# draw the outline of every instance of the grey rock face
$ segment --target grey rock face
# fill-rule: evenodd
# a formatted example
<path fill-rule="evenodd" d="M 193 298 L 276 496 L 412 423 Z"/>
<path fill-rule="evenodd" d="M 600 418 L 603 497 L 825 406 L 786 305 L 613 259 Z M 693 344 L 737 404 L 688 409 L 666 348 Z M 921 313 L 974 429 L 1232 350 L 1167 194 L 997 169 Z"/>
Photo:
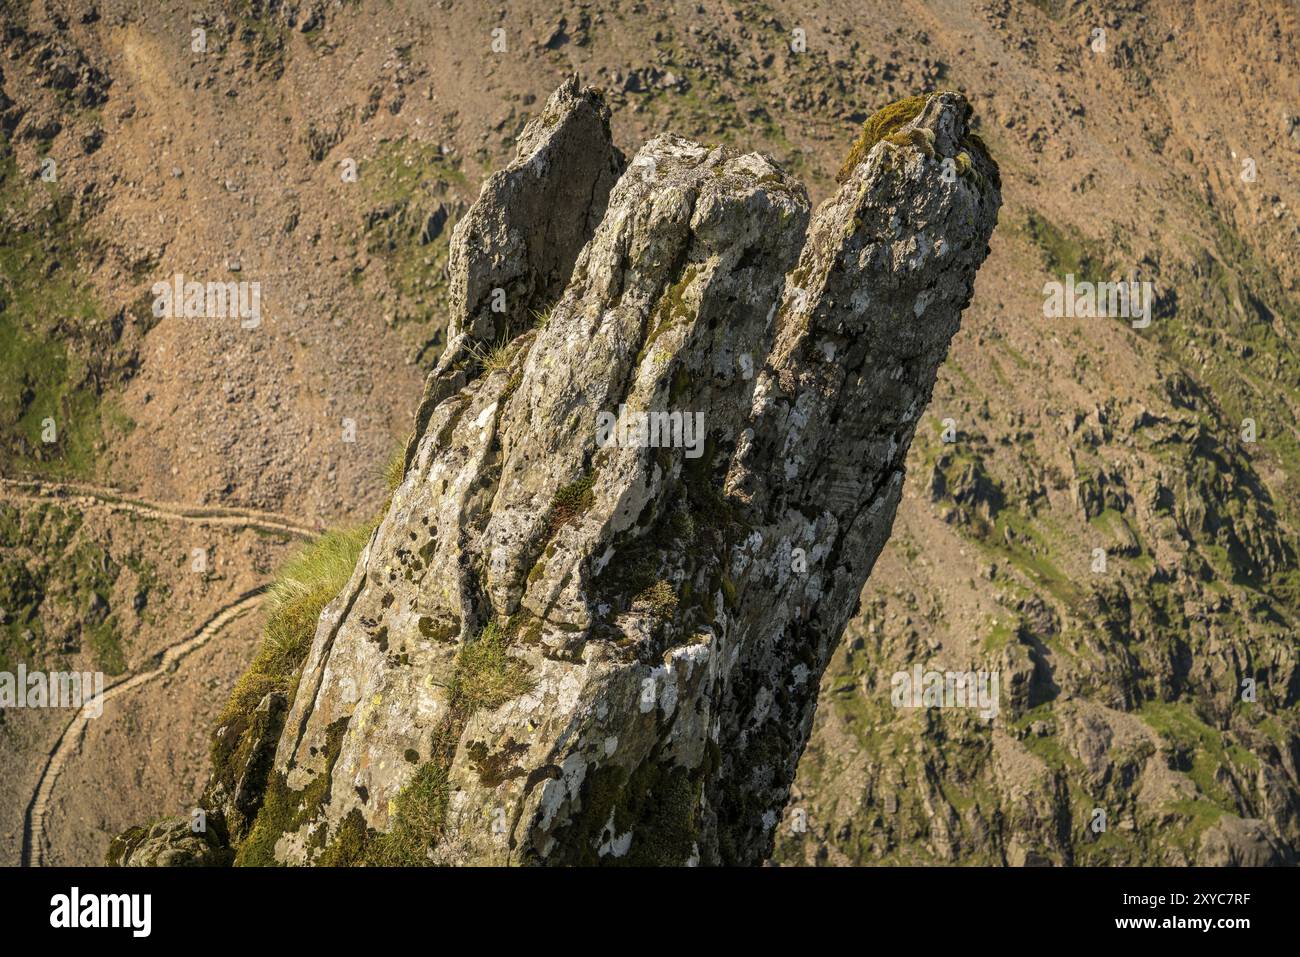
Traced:
<path fill-rule="evenodd" d="M 624 158 L 610 140 L 608 108 L 592 90 L 580 88 L 576 77 L 571 76 L 551 95 L 541 114 L 527 125 L 518 142 L 516 158 L 506 169 L 490 175 L 483 185 L 479 200 L 456 225 L 449 261 L 452 310 L 449 320 L 449 341 L 463 332 L 483 342 L 494 342 L 532 323 L 530 311 L 518 303 L 552 303 L 566 286 L 575 258 L 604 215 L 606 198 L 623 169 Z M 514 308 L 504 313 L 492 309 L 493 290 L 500 288 Z"/>
<path fill-rule="evenodd" d="M 135 867 L 201 867 L 224 866 L 230 863 L 231 854 L 212 832 L 195 832 L 188 821 L 181 819 L 169 819 L 145 826 L 133 828 L 114 840 L 108 852 L 108 863 L 112 866 Z"/>
<path fill-rule="evenodd" d="M 491 174 L 482 186 L 479 199 L 456 224 L 449 249 L 450 299 L 446 349 L 427 383 L 417 415 L 416 437 L 436 404 L 466 384 L 465 369 L 496 346 L 510 341 L 561 296 L 576 258 L 602 218 L 610 191 L 626 163 L 610 137 L 608 108 L 598 96 L 571 76 L 552 94 L 540 115 L 528 123 L 519 139 L 515 160 L 505 169 Z"/>
<path fill-rule="evenodd" d="M 452 355 L 430 376 L 402 482 L 342 594 L 324 610 L 276 751 L 273 774 L 295 813 L 257 823 L 279 862 L 362 861 L 399 831 L 407 835 L 410 794 L 431 792 L 418 856 L 433 863 L 758 863 L 765 859 L 812 721 L 819 679 L 894 520 L 906 451 L 972 287 L 1000 206 L 995 177 L 981 151 L 972 176 L 951 174 L 969 110 L 957 94 L 936 94 L 910 126 L 913 141 L 879 143 L 810 220 L 805 190 L 764 157 L 660 135 L 642 147 L 605 200 L 617 153 L 564 145 L 608 136 L 597 96 L 567 82 L 524 136 L 518 161 L 492 179 L 453 235 Z M 490 360 L 464 364 L 464 348 L 513 336 Z M 503 318 L 483 307 L 490 288 L 505 288 L 510 310 Z M 528 329 L 528 310 L 555 297 L 546 321 Z M 576 179 L 586 183 L 583 206 L 572 195 Z"/>
<path fill-rule="evenodd" d="M 1270 833 L 1268 827 L 1260 820 L 1225 816 L 1206 832 L 1199 849 L 1197 865 L 1216 867 L 1232 866 L 1241 867 L 1283 866 L 1295 864 L 1294 855 Z"/>

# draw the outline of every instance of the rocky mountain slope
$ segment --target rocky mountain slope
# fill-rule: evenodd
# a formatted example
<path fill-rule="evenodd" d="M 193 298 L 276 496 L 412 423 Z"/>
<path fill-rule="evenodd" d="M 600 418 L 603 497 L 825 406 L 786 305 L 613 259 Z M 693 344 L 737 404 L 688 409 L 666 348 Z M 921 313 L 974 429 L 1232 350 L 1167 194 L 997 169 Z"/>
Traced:
<path fill-rule="evenodd" d="M 816 685 L 894 520 L 910 438 L 984 257 L 1000 204 L 997 169 L 968 131 L 969 105 L 956 93 L 922 98 L 853 151 L 840 190 L 809 218 L 804 190 L 763 157 L 662 134 L 638 151 L 622 177 L 600 97 L 569 79 L 523 133 L 517 159 L 490 179 L 452 238 L 450 346 L 429 384 L 403 478 L 344 590 L 323 610 L 289 705 L 274 692 L 217 730 L 219 760 L 207 811 L 244 863 L 495 863 L 518 862 L 759 863 L 766 859 L 816 707 Z M 676 434 L 601 437 L 598 419 L 617 414 L 678 420 Z M 158 858 L 147 831 L 123 840 L 122 862 Z M 506 303 L 495 323 L 471 291 L 494 291 Z M 591 203 L 547 201 L 560 190 L 591 198 Z"/>
<path fill-rule="evenodd" d="M 48 1 L 3 4 L 0 121 L 4 137 L 0 413 L 3 471 L 90 476 L 154 500 L 255 506 L 328 521 L 368 521 L 383 500 L 382 464 L 406 434 L 423 378 L 443 351 L 449 238 L 486 173 L 508 161 L 518 134 L 563 76 L 575 70 L 606 92 L 615 143 L 630 149 L 663 131 L 765 151 L 822 201 L 862 120 L 899 97 L 940 86 L 964 93 L 1001 168 L 1006 207 L 913 447 L 895 529 L 821 689 L 822 706 L 774 852 L 781 861 L 1283 861 L 1296 850 L 1295 495 L 1296 150 L 1300 143 L 1295 8 L 1281 3 L 908 2 L 884 5 L 701 2 L 651 10 L 644 5 L 220 3 L 203 13 L 106 1 L 93 8 Z M 163 789 L 137 774 L 109 806 L 79 788 L 81 807 L 47 836 L 53 860 L 87 860 L 125 825 L 190 806 L 200 785 Z M 896 712 L 887 699 L 892 674 L 913 665 L 999 668 L 1012 696 L 991 726 L 958 711 Z M 149 285 L 174 275 L 265 281 L 261 331 L 148 315 Z M 1151 279 L 1158 290 L 1152 323 L 1043 317 L 1044 282 L 1066 276 Z M 186 693 L 141 702 L 160 724 L 209 730 Z M 179 586 L 192 544 L 166 535 L 144 557 Z M 74 761 L 82 780 L 145 760 L 129 750 L 89 750 Z M 14 760 L 35 763 L 47 732 L 11 734 L 29 715 L 7 715 Z M 55 593 L 53 566 L 4 550 L 40 594 Z M 5 787 L 3 833 L 19 835 L 26 790 Z M 121 630 L 128 669 L 147 664 L 150 641 Z M 228 598 L 183 612 L 177 642 Z M 1 624 L 14 650 L 34 628 L 11 618 Z M 105 597 L 116 620 L 131 620 L 125 589 Z M 58 441 L 40 441 L 44 418 L 58 419 Z M 1256 701 L 1241 700 L 1244 678 L 1256 679 Z M 50 635 L 66 615 L 49 602 Z M 218 701 L 232 678 L 212 674 Z"/>

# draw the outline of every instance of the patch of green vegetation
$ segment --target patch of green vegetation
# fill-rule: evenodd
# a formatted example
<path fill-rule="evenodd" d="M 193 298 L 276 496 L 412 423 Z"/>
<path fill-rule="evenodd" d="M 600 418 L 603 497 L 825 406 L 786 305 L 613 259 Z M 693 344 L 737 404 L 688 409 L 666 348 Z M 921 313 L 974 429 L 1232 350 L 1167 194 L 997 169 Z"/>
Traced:
<path fill-rule="evenodd" d="M 374 155 L 361 163 L 358 173 L 371 207 L 365 223 L 367 252 L 383 261 L 387 278 L 398 294 L 393 321 L 396 326 L 408 322 L 428 322 L 440 315 L 441 301 L 447 286 L 446 272 L 452 223 L 447 219 L 442 197 L 467 186 L 466 178 L 457 165 L 442 154 L 438 146 L 403 138 L 381 142 Z"/>
<path fill-rule="evenodd" d="M 656 617 L 663 621 L 670 621 L 675 614 L 678 606 L 678 596 L 670 583 L 664 579 L 659 579 L 636 595 L 633 599 L 633 607 L 639 604 L 647 606 Z"/>
<path fill-rule="evenodd" d="M 648 321 L 650 329 L 634 361 L 634 367 L 639 367 L 657 339 L 679 322 L 688 321 L 694 314 L 694 310 L 685 302 L 685 292 L 694 280 L 699 271 L 697 266 L 693 264 L 686 267 L 680 279 L 666 288 L 652 311 Z"/>
<path fill-rule="evenodd" d="M 120 632 L 114 620 L 110 618 L 83 630 L 83 640 L 88 647 L 98 668 L 107 675 L 120 675 L 126 671 L 126 660 Z"/>
<path fill-rule="evenodd" d="M 12 671 L 20 661 L 32 669 L 55 668 L 64 653 L 50 647 L 55 636 L 68 648 L 80 647 L 97 669 L 113 676 L 127 670 L 122 615 L 115 603 L 124 589 L 123 570 L 134 573 L 134 594 L 126 596 L 141 620 L 152 620 L 150 601 L 165 598 L 168 592 L 152 562 L 138 552 L 120 547 L 115 553 L 111 540 L 82 532 L 82 514 L 65 506 L 49 504 L 12 506 L 0 503 L 0 538 L 5 547 L 0 556 L 0 670 Z M 66 623 L 66 634 L 48 636 L 44 622 L 51 610 L 47 604 L 54 606 L 54 619 Z"/>
<path fill-rule="evenodd" d="M 503 370 L 508 368 L 515 354 L 517 340 L 510 340 L 507 336 L 503 336 L 494 346 L 484 346 L 477 343 L 472 343 L 467 347 L 470 353 L 484 374 Z"/>
<path fill-rule="evenodd" d="M 1183 827 L 1175 826 L 1168 828 L 1167 835 L 1172 843 L 1182 848 L 1190 856 L 1199 845 L 1201 836 L 1207 830 L 1215 825 L 1224 815 L 1229 813 L 1219 806 L 1206 800 L 1185 799 L 1166 803 L 1167 808 L 1183 816 L 1187 820 Z"/>
<path fill-rule="evenodd" d="M 980 173 L 970 162 L 969 156 L 974 155 L 979 157 L 982 161 L 989 178 L 996 189 L 1001 190 L 1000 167 L 992 155 L 983 138 L 974 132 L 968 131 L 961 141 L 961 145 L 965 152 L 959 154 L 958 159 L 967 155 L 966 172 L 958 171 L 960 175 L 975 177 L 978 185 L 980 182 Z"/>
<path fill-rule="evenodd" d="M 219 726 L 251 712 L 266 694 L 277 691 L 290 697 L 297 674 L 311 646 L 321 611 L 345 586 L 374 527 L 359 527 L 328 532 L 285 564 L 270 591 L 270 612 L 258 651 L 250 667 L 238 681 L 218 722 Z"/>
<path fill-rule="evenodd" d="M 1076 282 L 1094 282 L 1105 281 L 1108 273 L 1103 244 L 1084 238 L 1074 227 L 1054 225 L 1040 213 L 1031 210 L 1026 217 L 1025 228 L 1030 238 L 1041 250 L 1047 270 L 1063 281 L 1067 275 L 1073 275 Z"/>
<path fill-rule="evenodd" d="M 895 146 L 913 148 L 920 151 L 929 159 L 933 159 L 935 154 L 933 147 L 934 135 L 931 130 L 919 128 L 900 129 L 884 137 L 884 141 Z"/>
<path fill-rule="evenodd" d="M 1224 811 L 1235 812 L 1235 805 L 1228 793 L 1215 777 L 1222 769 L 1230 769 L 1233 764 L 1223 742 L 1223 735 L 1200 719 L 1191 705 L 1184 702 L 1170 702 L 1148 701 L 1143 704 L 1140 714 L 1145 723 L 1154 730 L 1191 766 L 1185 771 L 1203 797 Z M 1252 769 L 1258 766 L 1258 761 L 1239 748 L 1233 748 L 1232 753 Z"/>
<path fill-rule="evenodd" d="M 1029 3 L 1040 10 L 1052 19 L 1059 20 L 1065 15 L 1069 8 L 1070 4 L 1069 0 L 1029 0 Z"/>
<path fill-rule="evenodd" d="M 314 812 L 307 797 L 288 790 L 283 775 L 270 774 L 269 757 L 252 754 L 254 744 L 277 734 L 285 712 L 292 704 L 301 667 L 310 649 L 323 608 L 344 589 L 354 570 L 360 554 L 373 531 L 374 525 L 329 531 L 287 561 L 270 590 L 270 610 L 258 649 L 251 664 L 237 682 L 219 718 L 210 746 L 211 781 L 232 795 L 238 782 L 250 773 L 268 776 L 261 799 L 251 807 L 234 810 L 235 819 L 225 821 L 231 841 L 241 844 L 239 863 L 272 864 L 274 845 L 279 835 L 308 821 Z M 285 705 L 278 711 L 257 710 L 262 700 L 271 693 L 284 695 Z M 256 760 L 268 766 L 250 767 Z M 250 841 L 258 846 L 243 850 Z"/>
<path fill-rule="evenodd" d="M 20 470 L 60 476 L 89 476 L 105 434 L 99 406 L 101 391 L 116 372 L 113 347 L 121 331 L 104 318 L 91 286 L 78 276 L 77 267 L 88 245 L 71 221 L 72 196 L 60 193 L 56 184 L 26 182 L 6 141 L 0 141 L 0 450 Z"/>
<path fill-rule="evenodd" d="M 43 636 L 43 627 L 39 614 L 40 606 L 43 596 L 38 581 L 21 561 L 5 557 L 0 559 L 0 601 L 4 602 L 5 616 L 0 628 L 0 671 L 13 673 L 18 663 L 35 664 L 36 649 Z"/>
<path fill-rule="evenodd" d="M 330 797 L 333 769 L 339 755 L 349 719 L 344 717 L 327 727 L 323 769 L 300 791 L 289 788 L 284 774 L 275 773 L 270 776 L 260 810 L 247 837 L 238 847 L 235 858 L 236 866 L 277 866 L 275 847 L 282 836 L 293 833 L 312 821 Z M 324 828 L 317 831 L 323 841 Z"/>
<path fill-rule="evenodd" d="M 592 470 L 573 482 L 558 489 L 551 503 L 549 526 L 550 535 L 565 525 L 571 523 L 591 508 L 594 503 L 593 489 L 596 471 Z"/>
<path fill-rule="evenodd" d="M 385 489 L 390 497 L 400 487 L 405 475 L 405 459 L 406 449 L 404 443 L 396 447 L 385 464 L 383 472 L 383 481 Z"/>
<path fill-rule="evenodd" d="M 458 655 L 451 688 L 451 697 L 454 708 L 468 714 L 483 708 L 494 708 L 531 690 L 533 682 L 524 663 L 508 654 L 509 643 L 506 631 L 491 622 L 477 638 L 464 644 Z"/>
<path fill-rule="evenodd" d="M 381 203 L 403 203 L 418 193 L 446 185 L 467 186 L 467 179 L 458 167 L 442 153 L 438 144 L 417 142 L 404 137 L 381 142 L 374 155 L 360 165 L 359 178 L 366 186 L 373 201 Z"/>
<path fill-rule="evenodd" d="M 1082 762 L 1062 745 L 1057 734 L 1051 733 L 1040 735 L 1029 730 L 1032 724 L 1039 721 L 1053 722 L 1054 718 L 1054 711 L 1051 703 L 1045 703 L 1023 713 L 1011 722 L 1014 727 L 1021 732 L 1020 742 L 1025 748 L 1038 757 L 1053 770 L 1058 772 L 1077 771 L 1083 768 Z"/>
<path fill-rule="evenodd" d="M 288 53 L 285 25 L 258 0 L 245 0 L 236 13 L 236 36 L 245 46 L 254 69 L 274 79 L 282 78 Z"/>
<path fill-rule="evenodd" d="M 1177 307 L 1157 314 L 1150 331 L 1200 388 L 1182 396 L 1223 440 L 1241 433 L 1243 420 L 1254 420 L 1258 434 L 1255 444 L 1243 448 L 1251 459 L 1272 458 L 1277 468 L 1259 471 L 1271 472 L 1269 484 L 1277 509 L 1293 528 L 1300 519 L 1300 432 L 1296 428 L 1295 410 L 1300 401 L 1300 353 L 1288 331 L 1300 323 L 1300 304 L 1282 284 L 1266 258 L 1222 214 L 1193 193 L 1188 200 L 1191 213 L 1213 229 L 1213 239 L 1192 264 L 1163 276 L 1159 291 L 1176 290 Z"/>
<path fill-rule="evenodd" d="M 836 177 L 836 181 L 841 184 L 849 178 L 856 167 L 865 161 L 871 150 L 878 142 L 896 133 L 919 116 L 929 99 L 929 95 L 917 95 L 904 98 L 887 105 L 874 113 L 864 123 L 857 138 L 851 147 Z"/>
<path fill-rule="evenodd" d="M 1068 608 L 1075 608 L 1084 595 L 1075 580 L 1062 572 L 1052 559 L 1053 550 L 1047 538 L 1038 530 L 1032 519 L 1013 509 L 1002 509 L 996 514 L 992 533 L 985 542 L 1005 557 L 1037 586 L 1044 588 Z"/>
<path fill-rule="evenodd" d="M 428 851 L 434 847 L 443 830 L 449 795 L 446 763 L 439 761 L 430 761 L 421 765 L 412 778 L 393 801 L 393 813 L 389 831 L 375 836 L 366 847 L 365 860 L 369 863 L 384 866 L 428 866 Z"/>
<path fill-rule="evenodd" d="M 1049 735 L 1039 736 L 1030 734 L 1021 741 L 1027 749 L 1041 759 L 1052 769 L 1056 771 L 1065 771 L 1073 767 L 1080 767 L 1082 763 L 1062 746 L 1056 735 Z"/>
<path fill-rule="evenodd" d="M 534 322 L 533 328 L 540 330 L 544 329 L 548 326 L 557 304 L 559 303 L 554 303 L 550 306 L 541 310 L 533 310 L 532 314 Z"/>
<path fill-rule="evenodd" d="M 986 651 L 993 653 L 999 652 L 1009 645 L 1017 630 L 1017 624 L 1015 620 L 1007 615 L 1001 615 L 991 622 L 988 632 L 983 641 L 983 646 Z"/>
<path fill-rule="evenodd" d="M 999 339 L 998 343 L 1002 350 L 1007 353 L 1018 367 L 1023 370 L 1028 370 L 1033 367 L 1031 362 L 1021 353 L 1003 339 Z"/>

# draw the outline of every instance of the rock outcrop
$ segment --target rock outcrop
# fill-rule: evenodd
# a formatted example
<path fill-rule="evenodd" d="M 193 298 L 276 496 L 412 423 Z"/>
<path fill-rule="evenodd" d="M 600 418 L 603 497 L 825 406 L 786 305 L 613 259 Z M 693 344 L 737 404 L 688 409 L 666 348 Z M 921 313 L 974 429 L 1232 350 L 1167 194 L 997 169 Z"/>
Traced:
<path fill-rule="evenodd" d="M 579 87 L 576 76 L 568 78 L 550 97 L 539 118 L 527 125 L 519 141 L 516 159 L 505 169 L 494 173 L 484 182 L 479 199 L 456 225 L 449 250 L 450 308 L 447 325 L 447 346 L 426 382 L 407 456 L 407 467 L 434 407 L 467 383 L 474 362 L 522 332 L 561 296 L 579 253 L 603 216 L 610 191 L 625 165 L 625 158 L 610 139 L 608 107 L 593 91 Z"/>
<path fill-rule="evenodd" d="M 767 858 L 812 721 L 820 678 L 890 530 L 902 486 L 904 458 L 988 246 L 1000 204 L 996 167 L 967 129 L 969 106 L 954 92 L 931 95 L 889 136 L 863 147 L 838 192 L 810 216 L 805 190 L 765 157 L 661 134 L 642 147 L 623 173 L 599 96 L 568 81 L 524 133 L 516 163 L 492 177 L 453 235 L 450 346 L 426 387 L 402 480 L 346 587 L 323 613 L 277 742 L 261 800 L 249 830 L 238 847 L 242 863 L 552 863 L 756 864 Z"/>

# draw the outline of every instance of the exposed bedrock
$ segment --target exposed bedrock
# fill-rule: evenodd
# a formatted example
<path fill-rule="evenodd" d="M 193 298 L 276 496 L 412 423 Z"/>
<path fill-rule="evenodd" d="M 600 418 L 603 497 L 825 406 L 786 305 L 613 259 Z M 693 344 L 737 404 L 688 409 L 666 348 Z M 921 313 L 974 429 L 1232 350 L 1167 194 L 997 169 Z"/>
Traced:
<path fill-rule="evenodd" d="M 901 130 L 871 146 L 834 195 L 810 215 L 805 189 L 764 156 L 658 135 L 622 167 L 599 96 L 568 81 L 524 133 L 516 162 L 492 177 L 453 235 L 450 348 L 426 388 L 402 481 L 345 589 L 324 611 L 278 738 L 256 834 L 281 863 L 391 861 L 398 830 L 430 863 L 762 863 L 813 721 L 819 679 L 895 519 L 906 452 L 984 258 L 1000 205 L 996 166 L 968 142 L 968 105 L 957 93 L 934 94 Z"/>

